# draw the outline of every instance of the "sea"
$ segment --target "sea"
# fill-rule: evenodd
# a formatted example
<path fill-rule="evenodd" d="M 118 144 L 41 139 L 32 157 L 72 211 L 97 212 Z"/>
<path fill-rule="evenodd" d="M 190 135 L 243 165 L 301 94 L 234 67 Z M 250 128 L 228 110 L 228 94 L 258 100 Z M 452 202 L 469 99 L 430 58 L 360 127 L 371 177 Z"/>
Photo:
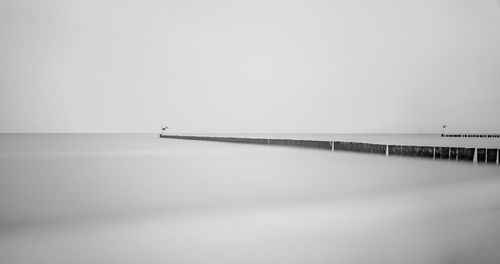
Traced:
<path fill-rule="evenodd" d="M 0 263 L 288 263 L 426 263 L 465 264 L 500 263 L 500 165 L 409 157 L 401 157 L 278 146 L 256 145 L 160 138 L 155 134 L 0 134 Z M 443 138 L 434 134 L 240 134 L 227 136 L 357 141 L 368 143 L 500 148 L 500 138 Z"/>

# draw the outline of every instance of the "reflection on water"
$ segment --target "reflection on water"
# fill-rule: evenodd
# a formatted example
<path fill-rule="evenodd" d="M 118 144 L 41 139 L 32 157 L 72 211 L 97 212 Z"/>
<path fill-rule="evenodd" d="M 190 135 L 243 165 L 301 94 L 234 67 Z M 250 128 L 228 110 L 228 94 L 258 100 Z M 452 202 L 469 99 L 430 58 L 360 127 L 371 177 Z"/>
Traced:
<path fill-rule="evenodd" d="M 291 148 L 161 139 L 151 135 L 2 135 L 0 139 L 0 263 L 90 263 L 95 262 L 144 263 L 466 263 L 500 263 L 500 168 L 496 165 L 487 166 L 449 161 L 438 162 L 431 160 Z"/>

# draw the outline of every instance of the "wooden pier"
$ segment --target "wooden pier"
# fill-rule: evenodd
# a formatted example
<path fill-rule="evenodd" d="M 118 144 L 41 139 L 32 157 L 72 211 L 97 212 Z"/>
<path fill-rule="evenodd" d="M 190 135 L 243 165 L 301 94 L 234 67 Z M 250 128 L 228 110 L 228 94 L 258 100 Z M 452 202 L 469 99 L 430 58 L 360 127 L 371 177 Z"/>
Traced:
<path fill-rule="evenodd" d="M 500 134 L 441 134 L 441 137 L 450 137 L 467 138 L 500 138 Z"/>
<path fill-rule="evenodd" d="M 477 163 L 499 164 L 500 150 L 497 148 L 468 148 L 462 147 L 424 146 L 402 145 L 377 144 L 361 142 L 327 141 L 286 139 L 256 138 L 230 137 L 212 137 L 198 136 L 176 135 L 167 135 L 161 134 L 160 137 L 164 138 L 211 141 L 234 143 L 256 144 L 285 146 L 320 149 L 334 151 L 345 151 L 366 153 L 379 154 L 390 156 L 400 156 L 417 157 L 438 160 L 446 160 L 465 161 Z"/>

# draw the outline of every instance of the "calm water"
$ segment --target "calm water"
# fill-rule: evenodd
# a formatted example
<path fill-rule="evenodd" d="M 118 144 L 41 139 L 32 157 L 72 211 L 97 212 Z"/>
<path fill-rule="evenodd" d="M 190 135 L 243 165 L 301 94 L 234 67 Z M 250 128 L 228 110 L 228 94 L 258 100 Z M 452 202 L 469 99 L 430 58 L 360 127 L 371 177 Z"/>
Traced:
<path fill-rule="evenodd" d="M 325 151 L 294 148 L 165 139 L 152 135 L 36 135 L 0 135 L 0 263 L 500 263 L 500 166 L 493 165 Z M 395 140 L 399 144 L 440 141 L 441 137 L 406 135 L 335 135 L 336 139 Z M 314 140 L 333 135 L 307 135 Z M 481 142 L 495 147 L 499 141 Z M 287 135 L 287 138 L 304 137 L 304 135 Z"/>

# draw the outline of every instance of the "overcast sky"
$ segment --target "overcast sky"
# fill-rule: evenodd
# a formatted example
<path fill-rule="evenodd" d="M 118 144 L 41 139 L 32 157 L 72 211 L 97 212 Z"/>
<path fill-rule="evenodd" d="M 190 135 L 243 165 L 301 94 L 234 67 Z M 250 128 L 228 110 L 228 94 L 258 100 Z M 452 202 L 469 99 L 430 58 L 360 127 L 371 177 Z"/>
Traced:
<path fill-rule="evenodd" d="M 165 123 L 178 132 L 440 132 L 441 124 L 447 124 L 451 131 L 500 131 L 500 9 L 497 0 L 343 0 L 290 0 L 212 1 L 196 0 L 162 1 L 58 0 L 8 1 L 0 0 L 0 132 L 157 132 Z"/>

